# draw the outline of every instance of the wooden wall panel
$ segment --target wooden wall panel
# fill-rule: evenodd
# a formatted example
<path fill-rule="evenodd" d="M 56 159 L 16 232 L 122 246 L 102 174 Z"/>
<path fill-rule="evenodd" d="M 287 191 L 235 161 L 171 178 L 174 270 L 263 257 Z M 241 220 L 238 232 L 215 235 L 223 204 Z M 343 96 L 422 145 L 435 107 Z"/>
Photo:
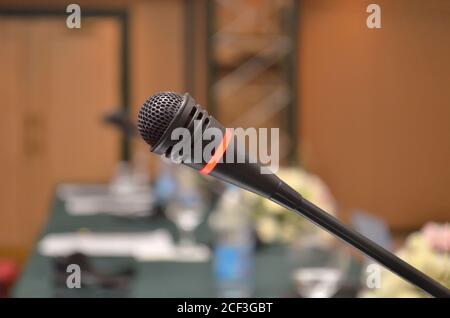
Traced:
<path fill-rule="evenodd" d="M 117 21 L 106 18 L 86 20 L 81 30 L 68 30 L 65 26 L 65 20 L 60 18 L 44 19 L 3 18 L 0 22 L 0 41 L 2 48 L 0 55 L 0 82 L 2 115 L 0 120 L 2 147 L 0 166 L 2 178 L 0 194 L 0 252 L 4 248 L 28 249 L 45 220 L 55 184 L 66 181 L 107 181 L 112 174 L 120 153 L 120 145 L 117 133 L 103 124 L 101 119 L 105 112 L 109 112 L 119 107 L 119 25 Z"/>
<path fill-rule="evenodd" d="M 340 204 L 345 217 L 351 209 L 363 209 L 384 218 L 394 229 L 406 229 L 417 228 L 427 221 L 450 221 L 450 163 L 450 1 L 427 1 L 377 1 L 382 11 L 382 29 L 373 30 L 366 28 L 366 8 L 370 1 L 348 1 L 306 0 L 301 2 L 299 40 L 299 114 L 301 149 L 300 153 L 306 167 L 319 174 L 331 187 Z"/>
<path fill-rule="evenodd" d="M 173 91 L 181 93 L 185 92 L 184 56 L 185 52 L 184 27 L 184 2 L 177 0 L 154 0 L 138 2 L 129 7 L 130 23 L 131 58 L 130 62 L 131 82 L 131 119 L 136 122 L 138 112 L 143 103 L 150 95 L 163 91 Z M 139 138 L 133 142 L 133 151 L 137 160 L 148 157 L 152 176 L 155 174 L 155 168 L 159 160 L 150 153 L 148 145 Z"/>

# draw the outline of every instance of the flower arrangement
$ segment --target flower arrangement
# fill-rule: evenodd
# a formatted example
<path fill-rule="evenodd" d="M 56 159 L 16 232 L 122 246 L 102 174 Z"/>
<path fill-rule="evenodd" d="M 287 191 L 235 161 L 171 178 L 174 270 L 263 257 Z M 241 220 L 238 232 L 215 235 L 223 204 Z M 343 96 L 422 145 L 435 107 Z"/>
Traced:
<path fill-rule="evenodd" d="M 261 198 L 256 198 L 255 207 L 252 215 L 254 219 L 255 223 L 256 234 L 261 242 L 266 244 L 275 243 L 288 243 L 293 242 L 300 234 L 309 233 L 320 233 L 320 235 L 327 235 L 324 231 L 320 231 L 317 227 L 307 220 L 293 213 L 287 211 L 282 207 L 275 203 L 269 200 Z M 299 168 L 282 168 L 278 173 L 279 177 L 297 191 L 305 198 L 318 206 L 332 215 L 336 215 L 337 206 L 335 201 L 326 185 L 319 177 Z"/>
<path fill-rule="evenodd" d="M 406 240 L 404 246 L 396 253 L 399 257 L 419 270 L 423 272 L 446 287 L 450 289 L 450 227 L 448 224 L 428 223 L 420 231 L 410 234 Z M 392 298 L 390 297 L 403 298 L 427 297 L 427 295 L 416 287 L 408 283 L 391 272 L 383 268 L 381 270 L 381 288 L 363 291 L 359 297 Z"/>

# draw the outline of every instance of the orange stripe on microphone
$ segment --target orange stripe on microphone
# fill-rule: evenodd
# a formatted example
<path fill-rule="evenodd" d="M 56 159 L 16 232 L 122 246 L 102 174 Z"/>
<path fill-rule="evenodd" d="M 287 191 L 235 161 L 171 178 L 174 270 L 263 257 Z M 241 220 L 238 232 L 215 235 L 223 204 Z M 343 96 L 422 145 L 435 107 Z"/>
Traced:
<path fill-rule="evenodd" d="M 224 154 L 232 138 L 232 132 L 231 130 L 227 128 L 224 136 L 221 143 L 219 145 L 214 154 L 209 161 L 199 172 L 204 175 L 208 175 L 215 167 Z"/>

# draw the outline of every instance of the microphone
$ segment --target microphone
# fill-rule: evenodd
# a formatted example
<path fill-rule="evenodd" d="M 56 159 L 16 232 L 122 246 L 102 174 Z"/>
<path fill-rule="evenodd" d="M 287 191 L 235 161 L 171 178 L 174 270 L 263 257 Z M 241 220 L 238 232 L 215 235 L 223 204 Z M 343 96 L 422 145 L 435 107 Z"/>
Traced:
<path fill-rule="evenodd" d="M 253 159 L 243 148 L 239 147 L 237 137 L 233 133 L 231 129 L 227 129 L 200 107 L 187 92 L 184 96 L 171 92 L 162 92 L 149 97 L 140 109 L 138 117 L 138 129 L 142 137 L 150 146 L 151 151 L 193 168 L 203 174 L 212 176 L 262 196 L 277 203 L 289 210 L 301 215 L 345 242 L 351 245 L 401 277 L 435 297 L 450 297 L 450 291 L 446 288 L 366 237 L 351 229 L 329 214 L 305 199 L 298 193 L 274 174 L 261 174 L 261 164 Z M 195 152 L 200 145 L 200 150 L 204 150 L 207 146 L 201 135 L 209 129 L 221 132 L 221 138 L 217 138 L 212 141 L 214 146 L 210 156 L 201 156 L 200 160 L 194 160 Z M 193 150 L 184 152 L 179 150 L 180 142 L 179 138 L 174 138 L 179 128 L 183 128 L 194 137 L 183 142 L 184 149 Z"/>

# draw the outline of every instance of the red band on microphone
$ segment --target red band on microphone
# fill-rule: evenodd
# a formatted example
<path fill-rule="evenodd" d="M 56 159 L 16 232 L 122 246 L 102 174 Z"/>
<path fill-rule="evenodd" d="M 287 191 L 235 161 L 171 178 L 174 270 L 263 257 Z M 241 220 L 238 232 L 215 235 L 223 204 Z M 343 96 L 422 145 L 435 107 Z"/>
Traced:
<path fill-rule="evenodd" d="M 227 128 L 225 131 L 225 133 L 221 143 L 219 145 L 214 154 L 209 161 L 199 172 L 204 175 L 208 175 L 214 168 L 217 164 L 224 154 L 232 138 L 233 134 L 231 130 Z"/>

